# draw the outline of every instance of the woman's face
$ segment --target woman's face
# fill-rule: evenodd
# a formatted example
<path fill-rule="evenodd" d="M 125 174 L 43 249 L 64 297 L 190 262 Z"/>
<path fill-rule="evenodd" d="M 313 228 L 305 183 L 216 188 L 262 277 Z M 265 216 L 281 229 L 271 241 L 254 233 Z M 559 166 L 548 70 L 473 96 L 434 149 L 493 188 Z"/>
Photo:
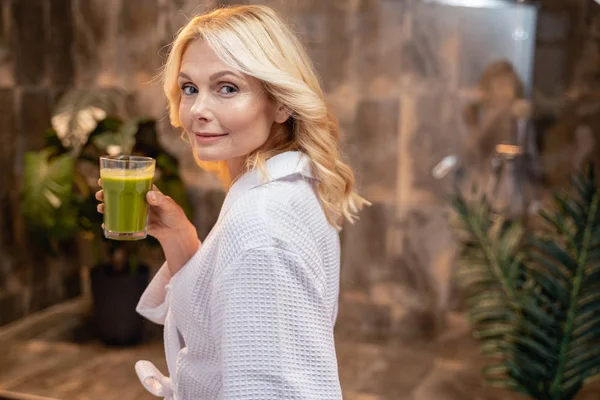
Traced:
<path fill-rule="evenodd" d="M 287 117 L 277 103 L 269 98 L 263 88 L 261 81 L 231 68 L 220 60 L 209 45 L 197 39 L 189 45 L 183 56 L 178 79 L 178 84 L 181 90 L 181 99 L 179 109 L 180 121 L 189 137 L 198 158 L 202 161 L 227 161 L 232 176 L 236 176 L 240 171 L 246 156 L 257 149 L 268 147 L 268 139 L 272 130 L 276 129 L 276 124 L 284 123 Z"/>

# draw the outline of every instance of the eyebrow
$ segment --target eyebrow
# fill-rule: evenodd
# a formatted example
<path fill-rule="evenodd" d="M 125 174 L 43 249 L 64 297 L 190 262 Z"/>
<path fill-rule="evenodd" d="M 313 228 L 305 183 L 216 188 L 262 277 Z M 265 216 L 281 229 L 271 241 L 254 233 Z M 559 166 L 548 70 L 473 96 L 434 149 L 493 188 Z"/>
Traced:
<path fill-rule="evenodd" d="M 217 72 L 213 74 L 208 78 L 211 80 L 215 80 L 221 77 L 228 75 L 232 75 L 240 79 L 242 79 L 242 77 L 234 72 L 229 70 L 225 70 L 223 71 Z M 192 78 L 184 72 L 179 72 L 179 77 L 189 80 L 192 80 Z"/>

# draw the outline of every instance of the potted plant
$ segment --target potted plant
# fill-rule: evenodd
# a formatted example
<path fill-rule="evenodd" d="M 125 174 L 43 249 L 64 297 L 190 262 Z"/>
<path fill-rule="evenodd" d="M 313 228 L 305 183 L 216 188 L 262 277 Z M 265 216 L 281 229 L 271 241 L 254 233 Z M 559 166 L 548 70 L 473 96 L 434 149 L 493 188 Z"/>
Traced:
<path fill-rule="evenodd" d="M 505 219 L 501 212 L 494 211 L 485 196 L 475 196 L 474 201 L 468 201 L 459 193 L 453 199 L 454 219 L 453 223 L 457 230 L 461 253 L 457 276 L 466 296 L 469 320 L 472 324 L 474 336 L 482 342 L 482 350 L 490 361 L 483 374 L 492 384 L 520 392 L 535 400 L 569 400 L 575 398 L 583 386 L 600 373 L 600 251 L 600 191 L 595 181 L 593 169 L 590 165 L 587 173 L 573 176 L 573 193 L 556 193 L 554 205 L 540 212 L 539 219 L 536 223 Z"/>
<path fill-rule="evenodd" d="M 66 243 L 75 239 L 91 257 L 93 266 L 90 273 L 94 310 L 94 320 L 98 335 L 104 342 L 112 344 L 130 344 L 138 342 L 142 335 L 142 318 L 135 313 L 135 305 L 148 282 L 149 269 L 142 259 L 149 249 L 158 247 L 158 242 L 150 237 L 143 241 L 123 242 L 105 239 L 101 228 L 102 216 L 95 210 L 98 203 L 94 196 L 98 189 L 99 157 L 106 154 L 125 154 L 149 156 L 156 159 L 155 185 L 164 193 L 177 201 L 191 219 L 191 209 L 183 183 L 180 177 L 177 159 L 163 148 L 158 141 L 155 119 L 143 117 L 126 119 L 120 116 L 118 104 L 123 98 L 122 92 L 110 89 L 73 90 L 61 98 L 52 119 L 52 128 L 46 132 L 44 149 L 26 153 L 22 194 L 24 219 L 31 239 L 55 256 Z"/>

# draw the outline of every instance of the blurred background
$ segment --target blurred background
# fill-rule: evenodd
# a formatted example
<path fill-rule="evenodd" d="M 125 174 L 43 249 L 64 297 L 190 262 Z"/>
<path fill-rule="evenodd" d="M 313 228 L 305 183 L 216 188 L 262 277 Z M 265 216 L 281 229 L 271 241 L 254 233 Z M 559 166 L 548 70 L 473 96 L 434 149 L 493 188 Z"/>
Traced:
<path fill-rule="evenodd" d="M 545 398 L 487 384 L 481 369 L 488 364 L 468 317 L 471 307 L 456 275 L 465 244 L 450 222 L 453 191 L 485 193 L 491 208 L 510 220 L 526 220 L 530 228 L 539 222 L 538 210 L 549 204 L 554 193 L 569 187 L 569 176 L 600 156 L 600 6 L 593 0 L 267 0 L 261 1 L 169 0 L 0 0 L 0 399 L 151 399 L 136 378 L 133 366 L 138 359 L 151 360 L 166 374 L 161 328 L 136 318 L 133 308 L 142 290 L 164 259 L 156 243 L 109 243 L 101 238 L 100 218 L 95 212 L 99 154 L 129 152 L 158 158 L 158 186 L 183 204 L 203 240 L 215 222 L 225 195 L 215 178 L 201 171 L 194 163 L 188 146 L 168 123 L 161 84 L 155 79 L 176 31 L 194 14 L 229 4 L 264 4 L 273 7 L 305 41 L 330 103 L 341 123 L 344 151 L 356 174 L 360 193 L 373 203 L 355 224 L 343 229 L 340 306 L 336 334 L 341 382 L 345 400 L 433 400 L 568 399 L 566 394 Z M 600 363 L 595 355 L 580 361 L 576 376 L 595 378 Z M 600 385 L 588 379 L 576 399 L 600 399 Z M 549 351 L 548 358 L 536 361 L 556 376 L 559 352 Z M 545 354 L 542 348 L 530 347 L 526 354 Z M 586 321 L 594 322 L 599 310 L 594 308 Z M 556 338 L 541 338 L 551 350 Z M 572 358 L 564 368 L 575 368 Z M 569 387 L 567 378 L 556 381 Z"/>

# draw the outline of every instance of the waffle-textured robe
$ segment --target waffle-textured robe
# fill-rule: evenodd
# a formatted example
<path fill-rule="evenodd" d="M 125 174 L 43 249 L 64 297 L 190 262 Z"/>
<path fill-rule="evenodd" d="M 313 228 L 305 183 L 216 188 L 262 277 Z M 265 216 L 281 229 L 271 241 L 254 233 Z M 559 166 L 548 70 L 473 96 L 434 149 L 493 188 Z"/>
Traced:
<path fill-rule="evenodd" d="M 140 299 L 137 312 L 156 323 L 164 325 L 165 352 L 170 377 L 166 377 L 149 361 L 138 361 L 136 370 L 143 385 L 154 395 L 174 400 L 265 400 L 269 399 L 338 400 L 341 396 L 333 331 L 338 309 L 340 253 L 339 235 L 336 229 L 328 223 L 315 192 L 316 188 L 309 157 L 301 152 L 285 152 L 267 160 L 269 181 L 265 182 L 261 173 L 257 169 L 249 171 L 233 184 L 226 197 L 217 222 L 195 255 L 172 277 L 165 262 Z"/>

